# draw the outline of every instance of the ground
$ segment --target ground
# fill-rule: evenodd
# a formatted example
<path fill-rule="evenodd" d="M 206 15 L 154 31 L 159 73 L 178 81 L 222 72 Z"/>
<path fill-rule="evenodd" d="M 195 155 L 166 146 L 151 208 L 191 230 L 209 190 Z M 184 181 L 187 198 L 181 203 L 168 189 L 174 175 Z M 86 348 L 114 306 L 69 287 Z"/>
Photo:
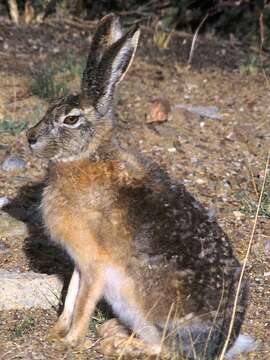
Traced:
<path fill-rule="evenodd" d="M 269 79 L 267 73 L 256 67 L 249 59 L 259 56 L 254 49 L 237 43 L 205 36 L 198 39 L 191 65 L 187 66 L 191 38 L 188 34 L 174 35 L 167 49 L 158 48 L 155 34 L 144 27 L 139 50 L 135 60 L 125 80 L 121 85 L 116 100 L 119 125 L 126 129 L 126 137 L 145 153 L 157 160 L 213 213 L 230 237 L 239 260 L 244 260 L 254 221 L 255 207 L 262 184 L 270 136 Z M 47 242 L 35 214 L 29 210 L 38 200 L 38 187 L 35 183 L 42 181 L 45 172 L 46 164 L 32 157 L 27 147 L 24 128 L 37 122 L 45 111 L 48 101 L 43 99 L 45 86 L 49 95 L 56 95 L 69 89 L 79 92 L 80 76 L 92 33 L 92 25 L 51 19 L 38 26 L 16 28 L 5 19 L 0 20 L 0 164 L 9 156 L 23 158 L 26 162 L 26 168 L 11 172 L 0 170 L 0 195 L 11 200 L 14 217 L 27 223 L 29 230 L 28 236 L 10 232 L 0 238 L 0 268 L 19 272 L 30 271 L 62 274 L 66 279 L 70 274 L 71 266 L 68 259 L 57 249 Z M 60 350 L 45 339 L 48 330 L 57 318 L 57 309 L 50 310 L 8 311 L 0 313 L 0 358 L 4 360 L 21 359 L 95 359 L 99 356 L 93 349 L 83 350 Z M 250 355 L 248 359 L 265 360 L 270 358 L 269 344 L 270 336 L 270 287 L 269 283 L 270 233 L 270 206 L 268 194 L 264 196 L 264 210 L 260 213 L 247 266 L 247 275 L 251 281 L 247 315 L 241 332 L 254 336 L 263 343 L 261 350 Z M 168 121 L 161 124 L 146 124 L 146 118 L 154 98 L 167 99 L 171 107 Z M 203 117 L 176 107 L 177 104 L 217 106 L 222 116 L 221 120 Z M 98 312 L 89 329 L 89 337 L 95 342 L 95 325 L 103 319 Z"/>

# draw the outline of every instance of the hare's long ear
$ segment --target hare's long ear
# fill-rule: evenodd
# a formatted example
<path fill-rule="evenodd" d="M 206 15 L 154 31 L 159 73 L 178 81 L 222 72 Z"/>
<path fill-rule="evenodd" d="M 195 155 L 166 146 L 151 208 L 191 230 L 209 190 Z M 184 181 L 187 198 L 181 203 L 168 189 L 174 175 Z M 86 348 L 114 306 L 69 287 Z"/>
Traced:
<path fill-rule="evenodd" d="M 92 40 L 87 61 L 86 67 L 84 71 L 83 76 L 81 88 L 83 93 L 88 93 L 89 85 L 95 86 L 96 80 L 96 75 L 99 64 L 105 51 L 115 42 L 120 39 L 123 35 L 121 26 L 119 18 L 114 14 L 112 13 L 105 16 L 100 20 L 98 24 Z"/>
<path fill-rule="evenodd" d="M 85 71 L 83 81 L 83 94 L 84 102 L 87 101 L 89 105 L 93 105 L 101 116 L 106 114 L 111 106 L 113 96 L 115 87 L 123 78 L 129 67 L 132 62 L 138 43 L 140 31 L 137 27 L 133 27 L 129 31 L 110 46 L 106 48 L 95 70 L 90 77 L 85 76 L 89 73 L 91 75 L 91 69 Z"/>
<path fill-rule="evenodd" d="M 120 39 L 123 35 L 121 26 L 119 18 L 112 13 L 103 17 L 99 22 L 91 43 L 86 67 L 84 72 L 82 85 L 91 79 L 91 77 L 99 63 L 105 51 L 115 42 Z"/>

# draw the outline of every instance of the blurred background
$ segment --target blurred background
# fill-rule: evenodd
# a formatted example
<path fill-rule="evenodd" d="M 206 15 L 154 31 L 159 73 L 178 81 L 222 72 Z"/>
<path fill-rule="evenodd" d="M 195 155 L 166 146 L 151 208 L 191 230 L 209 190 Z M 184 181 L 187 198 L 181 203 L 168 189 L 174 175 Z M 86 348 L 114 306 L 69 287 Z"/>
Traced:
<path fill-rule="evenodd" d="M 239 39 L 245 39 L 245 41 L 256 41 L 259 37 L 262 42 L 266 41 L 264 33 L 269 31 L 270 17 L 270 8 L 267 0 L 152 0 L 147 1 L 139 0 L 114 0 L 110 1 L 102 0 L 98 1 L 84 0 L 25 0 L 0 0 L 0 13 L 9 17 L 18 25 L 25 23 L 40 23 L 47 17 L 53 15 L 63 17 L 78 17 L 82 20 L 94 20 L 109 12 L 115 12 L 124 17 L 126 22 L 131 23 L 141 23 L 161 27 L 165 31 L 180 30 L 195 31 L 205 16 L 209 17 L 203 25 L 201 30 L 219 34 L 222 36 L 229 36 L 232 34 Z M 262 45 L 267 47 L 267 42 Z"/>

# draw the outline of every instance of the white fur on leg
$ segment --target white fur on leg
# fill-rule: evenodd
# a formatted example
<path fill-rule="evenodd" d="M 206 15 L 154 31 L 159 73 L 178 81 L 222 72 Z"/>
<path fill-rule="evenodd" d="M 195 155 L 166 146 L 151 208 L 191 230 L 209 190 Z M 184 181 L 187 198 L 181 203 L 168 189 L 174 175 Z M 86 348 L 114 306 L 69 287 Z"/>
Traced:
<path fill-rule="evenodd" d="M 64 309 L 60 317 L 60 321 L 69 324 L 71 323 L 73 311 L 74 309 L 77 296 L 79 288 L 80 279 L 80 275 L 78 270 L 75 266 L 68 288 L 68 291 L 65 300 Z"/>
<path fill-rule="evenodd" d="M 232 359 L 237 355 L 243 353 L 247 353 L 253 351 L 257 348 L 259 344 L 258 343 L 252 336 L 240 334 L 236 340 L 233 345 L 227 352 L 225 355 L 225 359 Z"/>
<path fill-rule="evenodd" d="M 106 300 L 111 306 L 115 314 L 120 320 L 123 323 L 131 330 L 135 332 L 140 338 L 152 345 L 157 345 L 157 352 L 161 339 L 157 329 L 153 325 L 148 322 L 140 311 L 140 310 L 124 292 L 122 288 L 130 286 L 130 292 L 134 291 L 133 290 L 133 285 L 129 278 L 125 277 L 118 269 L 111 267 L 107 267 L 105 275 L 106 279 L 104 296 Z"/>

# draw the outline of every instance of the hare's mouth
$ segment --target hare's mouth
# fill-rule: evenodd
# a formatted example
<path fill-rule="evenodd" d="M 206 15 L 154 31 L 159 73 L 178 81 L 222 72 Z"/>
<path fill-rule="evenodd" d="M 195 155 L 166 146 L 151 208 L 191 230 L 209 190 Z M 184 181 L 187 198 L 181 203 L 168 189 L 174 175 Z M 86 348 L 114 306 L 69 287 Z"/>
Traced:
<path fill-rule="evenodd" d="M 44 140 L 39 140 L 34 143 L 30 144 L 29 145 L 29 146 L 33 154 L 34 155 L 40 158 L 48 158 L 53 157 L 55 156 L 57 151 L 56 150 L 55 146 L 51 146 L 54 144 L 49 144 L 48 141 Z"/>
<path fill-rule="evenodd" d="M 29 145 L 30 148 L 34 154 L 37 153 L 38 153 L 45 150 L 48 144 L 47 141 L 40 140 L 30 144 Z"/>

